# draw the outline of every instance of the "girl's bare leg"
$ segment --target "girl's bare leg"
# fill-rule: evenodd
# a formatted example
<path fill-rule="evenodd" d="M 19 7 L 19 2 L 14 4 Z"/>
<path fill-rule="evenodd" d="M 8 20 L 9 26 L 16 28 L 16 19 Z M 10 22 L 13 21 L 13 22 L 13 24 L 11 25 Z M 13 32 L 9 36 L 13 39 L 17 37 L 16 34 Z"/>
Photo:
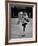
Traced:
<path fill-rule="evenodd" d="M 23 25 L 23 33 L 22 37 L 26 36 L 25 35 L 25 27 Z"/>

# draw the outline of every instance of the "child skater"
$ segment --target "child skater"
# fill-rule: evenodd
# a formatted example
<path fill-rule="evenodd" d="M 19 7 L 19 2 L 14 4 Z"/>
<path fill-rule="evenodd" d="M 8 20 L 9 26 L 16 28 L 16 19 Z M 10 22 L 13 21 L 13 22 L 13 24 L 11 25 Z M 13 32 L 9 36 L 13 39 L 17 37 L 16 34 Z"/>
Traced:
<path fill-rule="evenodd" d="M 24 12 L 23 20 L 22 25 L 23 27 L 23 31 L 24 35 L 22 36 L 25 36 L 25 30 L 27 23 L 28 25 L 29 19 L 27 13 L 28 12 Z"/>

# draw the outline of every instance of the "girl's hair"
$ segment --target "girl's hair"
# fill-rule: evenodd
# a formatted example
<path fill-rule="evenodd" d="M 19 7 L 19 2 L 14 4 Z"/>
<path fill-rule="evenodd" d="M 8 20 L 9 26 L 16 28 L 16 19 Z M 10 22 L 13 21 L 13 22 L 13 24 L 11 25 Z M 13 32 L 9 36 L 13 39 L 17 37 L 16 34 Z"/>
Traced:
<path fill-rule="evenodd" d="M 19 14 L 17 15 L 22 14 L 24 13 L 21 11 L 17 13 Z"/>

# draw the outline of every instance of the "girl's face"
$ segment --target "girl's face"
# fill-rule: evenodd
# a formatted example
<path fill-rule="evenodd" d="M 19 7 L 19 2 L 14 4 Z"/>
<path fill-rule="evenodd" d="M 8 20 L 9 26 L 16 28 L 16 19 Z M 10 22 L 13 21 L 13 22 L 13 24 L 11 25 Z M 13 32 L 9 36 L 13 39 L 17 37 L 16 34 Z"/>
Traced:
<path fill-rule="evenodd" d="M 19 12 L 18 15 L 21 19 L 23 15 L 23 12 Z"/>
<path fill-rule="evenodd" d="M 24 13 L 24 17 L 27 18 L 28 18 L 28 15 L 25 11 Z"/>

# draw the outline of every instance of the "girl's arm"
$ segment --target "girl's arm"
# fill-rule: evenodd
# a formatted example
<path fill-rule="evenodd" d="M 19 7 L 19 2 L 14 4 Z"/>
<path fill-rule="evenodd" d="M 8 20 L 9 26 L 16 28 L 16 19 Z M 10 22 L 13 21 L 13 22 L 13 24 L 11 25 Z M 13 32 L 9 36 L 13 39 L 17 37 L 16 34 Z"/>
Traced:
<path fill-rule="evenodd" d="M 21 22 L 19 20 L 16 25 L 17 25 Z"/>

